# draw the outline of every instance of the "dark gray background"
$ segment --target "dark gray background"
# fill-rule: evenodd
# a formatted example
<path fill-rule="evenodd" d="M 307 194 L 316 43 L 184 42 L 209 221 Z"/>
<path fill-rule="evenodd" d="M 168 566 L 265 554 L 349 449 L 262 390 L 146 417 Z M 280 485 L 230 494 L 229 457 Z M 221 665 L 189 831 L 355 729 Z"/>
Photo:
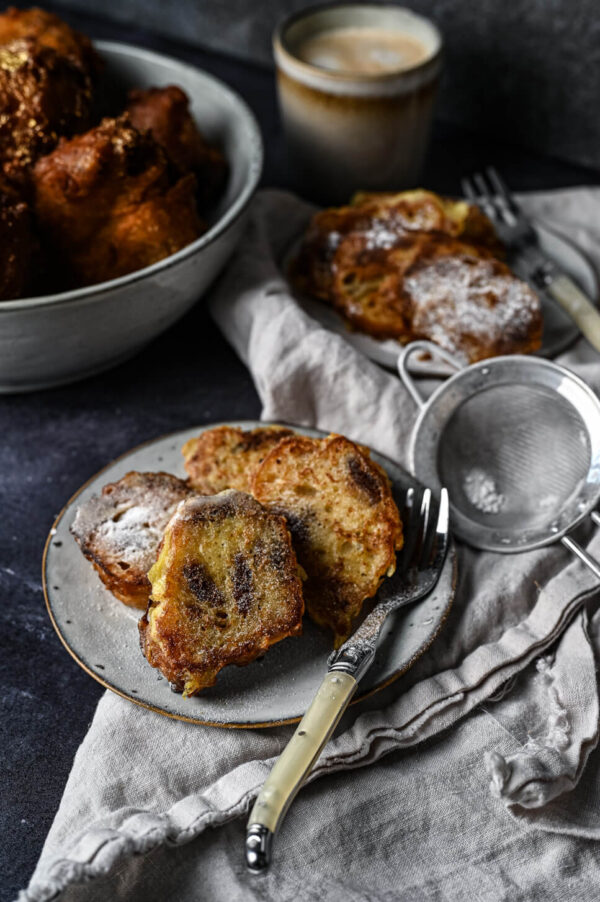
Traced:
<path fill-rule="evenodd" d="M 438 108 L 439 118 L 483 130 L 505 142 L 514 142 L 549 155 L 600 168 L 600 5 L 597 0 L 411 0 L 405 5 L 432 18 L 443 31 L 447 47 L 444 81 Z M 110 17 L 119 22 L 139 25 L 164 35 L 271 65 L 270 36 L 275 23 L 287 14 L 312 4 L 310 0 L 123 0 L 101 6 L 85 0 L 58 0 L 57 5 Z"/>

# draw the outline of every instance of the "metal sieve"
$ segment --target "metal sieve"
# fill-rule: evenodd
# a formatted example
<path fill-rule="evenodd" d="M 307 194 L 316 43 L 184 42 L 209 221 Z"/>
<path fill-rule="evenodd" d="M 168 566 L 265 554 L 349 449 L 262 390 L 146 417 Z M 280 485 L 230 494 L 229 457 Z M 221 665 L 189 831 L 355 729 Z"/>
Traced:
<path fill-rule="evenodd" d="M 600 498 L 600 401 L 591 389 L 579 378 L 565 368 L 542 358 L 515 355 L 495 358 L 462 368 L 449 354 L 428 342 L 418 341 L 405 348 L 398 362 L 399 376 L 420 410 L 411 438 L 409 456 L 412 472 L 419 481 L 437 491 L 443 485 L 449 489 L 453 533 L 474 547 L 501 553 L 525 552 L 560 540 L 600 577 L 600 566 L 569 534 L 588 514 L 600 526 L 600 515 L 593 510 Z M 416 352 L 443 359 L 458 371 L 425 401 L 408 371 L 409 358 Z"/>

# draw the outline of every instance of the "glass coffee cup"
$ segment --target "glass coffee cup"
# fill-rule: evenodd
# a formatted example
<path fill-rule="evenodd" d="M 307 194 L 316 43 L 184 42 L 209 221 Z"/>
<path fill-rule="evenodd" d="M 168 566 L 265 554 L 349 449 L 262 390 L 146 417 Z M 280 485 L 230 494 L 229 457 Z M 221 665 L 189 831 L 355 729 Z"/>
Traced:
<path fill-rule="evenodd" d="M 325 202 L 345 202 L 355 190 L 398 190 L 416 186 L 428 143 L 436 90 L 441 70 L 442 38 L 436 26 L 429 20 L 403 8 L 381 4 L 346 4 L 317 7 L 289 17 L 276 30 L 273 41 L 280 108 L 294 175 L 302 193 Z"/>

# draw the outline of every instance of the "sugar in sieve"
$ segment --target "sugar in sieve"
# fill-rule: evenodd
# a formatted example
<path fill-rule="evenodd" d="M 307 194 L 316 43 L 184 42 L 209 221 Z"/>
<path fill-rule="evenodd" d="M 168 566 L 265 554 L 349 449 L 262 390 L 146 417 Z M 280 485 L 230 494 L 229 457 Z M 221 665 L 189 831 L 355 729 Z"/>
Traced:
<path fill-rule="evenodd" d="M 405 348 L 398 362 L 399 376 L 420 410 L 411 438 L 409 455 L 411 471 L 419 481 L 437 491 L 444 485 L 449 489 L 453 533 L 473 547 L 506 554 L 533 550 L 559 540 L 574 553 L 600 578 L 600 566 L 568 533 L 589 515 L 600 526 L 600 515 L 594 510 L 600 498 L 600 401 L 593 391 L 570 370 L 539 357 L 517 355 L 498 357 L 462 368 L 451 356 L 430 342 L 415 342 Z M 408 361 L 415 351 L 443 359 L 457 371 L 425 401 L 408 371 Z"/>

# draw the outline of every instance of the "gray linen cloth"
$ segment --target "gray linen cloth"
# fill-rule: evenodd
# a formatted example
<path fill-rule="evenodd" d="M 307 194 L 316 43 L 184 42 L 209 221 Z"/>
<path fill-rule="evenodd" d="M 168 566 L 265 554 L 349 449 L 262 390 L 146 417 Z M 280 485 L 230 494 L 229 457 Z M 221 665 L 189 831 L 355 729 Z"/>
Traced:
<path fill-rule="evenodd" d="M 348 712 L 291 810 L 277 839 L 275 864 L 267 877 L 256 879 L 246 874 L 242 852 L 245 813 L 294 728 L 231 732 L 173 721 L 106 692 L 74 762 L 63 798 L 29 888 L 19 895 L 20 902 L 99 900 L 372 900 L 589 900 L 599 895 L 600 771 L 597 664 L 600 648 L 600 615 L 595 615 L 596 580 L 559 545 L 523 555 L 501 556 L 460 547 L 458 592 L 445 628 L 430 649 L 400 681 Z M 210 298 L 212 314 L 251 371 L 263 402 L 263 419 L 290 421 L 345 433 L 402 462 L 415 411 L 397 378 L 360 356 L 342 337 L 330 334 L 301 311 L 289 295 L 276 262 L 307 219 L 309 208 L 288 194 L 265 191 L 256 198 L 248 234 Z M 526 197 L 527 209 L 570 235 L 600 264 L 600 191 L 580 189 Z M 599 389 L 600 358 L 582 341 L 562 359 Z M 600 556 L 600 536 L 582 530 L 590 551 Z"/>

